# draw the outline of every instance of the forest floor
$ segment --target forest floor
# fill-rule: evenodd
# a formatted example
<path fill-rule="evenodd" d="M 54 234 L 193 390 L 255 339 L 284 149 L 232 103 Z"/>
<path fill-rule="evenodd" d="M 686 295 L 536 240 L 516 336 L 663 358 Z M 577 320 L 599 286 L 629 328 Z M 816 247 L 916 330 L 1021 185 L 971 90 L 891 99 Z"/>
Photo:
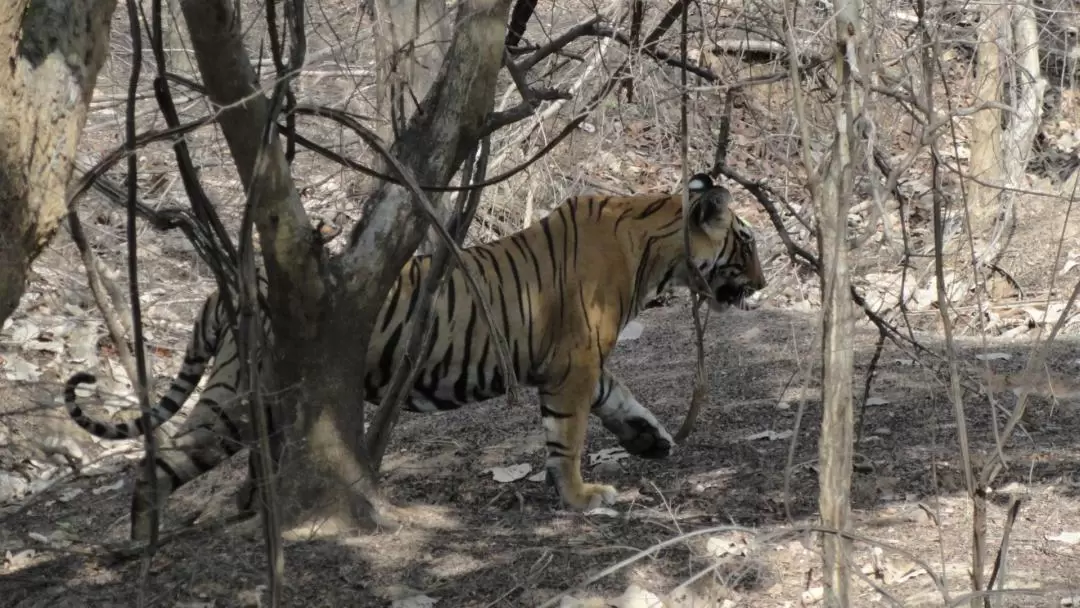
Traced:
<path fill-rule="evenodd" d="M 814 604 L 820 589 L 820 558 L 806 527 L 817 523 L 816 446 L 821 416 L 817 377 L 804 375 L 815 355 L 815 316 L 767 309 L 711 316 L 705 338 L 710 392 L 693 434 L 665 461 L 647 461 L 614 453 L 615 440 L 593 421 L 587 447 L 601 461 L 585 470 L 587 478 L 614 484 L 620 491 L 614 510 L 589 514 L 564 511 L 547 485 L 531 478 L 543 468 L 542 434 L 534 399 L 514 411 L 498 400 L 442 414 L 403 415 L 385 464 L 385 490 L 406 516 L 403 529 L 334 542 L 288 543 L 286 549 L 288 606 L 380 606 L 394 599 L 438 598 L 438 606 L 536 606 L 566 590 L 579 600 L 604 597 L 613 602 L 625 592 L 668 594 L 705 568 L 715 569 L 678 593 L 679 606 L 794 606 Z M 867 407 L 861 408 L 854 489 L 853 567 L 865 575 L 854 583 L 856 605 L 877 605 L 882 591 L 906 606 L 942 605 L 939 583 L 956 599 L 969 587 L 972 509 L 960 472 L 955 419 L 944 384 L 888 343 L 880 358 Z M 59 481 L 4 514 L 0 537 L 0 594 L 6 606 L 129 606 L 136 601 L 141 562 L 111 557 L 101 544 L 126 538 L 132 457 L 114 452 L 95 473 Z M 1074 430 L 1080 426 L 1076 400 L 1036 399 L 1022 430 L 1006 448 L 1010 467 L 995 480 L 988 502 L 988 556 L 998 548 L 1011 498 L 1022 499 L 1008 542 L 1004 589 L 1028 590 L 1026 595 L 1008 596 L 1004 606 L 1060 606 L 1063 598 L 1080 594 L 1080 447 Z M 263 590 L 265 554 L 259 537 L 224 525 L 166 542 L 152 562 L 146 585 L 155 606 L 256 606 Z M 642 314 L 643 335 L 620 343 L 610 365 L 672 430 L 678 428 L 689 403 L 695 349 L 688 302 L 680 300 Z M 198 516 L 211 521 L 233 512 L 231 498 L 247 467 L 241 457 L 181 489 L 169 501 L 165 530 Z M 992 418 L 985 397 L 964 395 L 972 452 L 981 457 L 993 452 Z M 855 343 L 857 384 L 862 387 L 877 333 L 861 322 Z M 995 367 L 1003 372 L 1021 359 L 1027 347 L 1014 341 L 990 341 Z M 582 589 L 574 588 L 605 568 L 665 540 L 666 547 Z M 1077 343 L 1062 340 L 1050 355 L 1060 369 L 1080 370 Z M 495 482 L 491 469 L 529 465 L 515 482 Z M 959 356 L 972 362 L 983 347 L 968 341 Z M 792 438 L 797 439 L 788 489 L 784 473 Z M 7 389 L 3 405 L 16 403 Z"/>

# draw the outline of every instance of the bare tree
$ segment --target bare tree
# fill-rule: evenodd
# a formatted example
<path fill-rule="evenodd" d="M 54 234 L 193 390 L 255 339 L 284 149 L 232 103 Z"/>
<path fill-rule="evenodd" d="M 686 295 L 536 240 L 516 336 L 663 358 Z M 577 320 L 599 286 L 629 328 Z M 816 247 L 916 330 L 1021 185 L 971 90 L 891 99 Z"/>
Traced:
<path fill-rule="evenodd" d="M 1040 75 L 1038 31 L 1034 13 L 1030 2 L 1017 2 L 981 4 L 981 19 L 977 30 L 975 99 L 982 107 L 974 116 L 969 169 L 971 180 L 966 191 L 971 234 L 978 239 L 975 264 L 992 266 L 1006 249 L 1016 221 L 1014 188 L 1020 187 L 1041 118 L 1046 82 Z"/>
<path fill-rule="evenodd" d="M 243 45 L 241 27 L 232 3 L 225 0 L 185 0 L 182 4 L 199 68 L 212 102 L 222 108 L 219 121 L 251 202 L 269 283 L 268 298 L 274 333 L 275 388 L 285 406 L 284 415 L 291 423 L 281 462 L 281 492 L 284 526 L 298 534 L 329 534 L 382 521 L 382 510 L 364 443 L 363 394 L 364 355 L 376 315 L 401 266 L 410 258 L 425 233 L 426 221 L 415 212 L 408 188 L 384 181 L 365 205 L 363 219 L 350 237 L 345 253 L 330 260 L 303 210 L 277 138 L 264 138 L 264 127 L 274 118 L 269 100 L 255 88 L 254 72 Z M 438 76 L 412 116 L 388 150 L 422 184 L 445 185 L 478 143 L 493 105 L 509 7 L 509 0 L 471 0 L 458 5 L 454 31 Z"/>
<path fill-rule="evenodd" d="M 5 73 L 0 79 L 0 323 L 14 311 L 23 293 L 30 265 L 52 238 L 67 211 L 66 194 L 74 163 L 74 157 L 97 78 L 107 53 L 110 20 L 116 0 L 99 0 L 71 4 L 46 0 L 16 0 L 0 6 L 0 55 L 4 56 Z"/>
<path fill-rule="evenodd" d="M 798 85 L 798 62 L 795 51 L 791 53 L 790 65 L 796 113 L 802 139 L 802 160 L 809 173 L 807 185 L 815 205 L 818 245 L 821 259 L 822 321 L 822 422 L 819 443 L 819 508 L 823 526 L 831 532 L 822 535 L 823 555 L 823 576 L 826 606 L 849 606 L 849 541 L 843 536 L 849 526 L 851 483 L 854 442 L 854 424 L 852 390 L 854 317 L 850 293 L 851 283 L 848 256 L 847 220 L 854 189 L 854 176 L 858 143 L 857 121 L 864 120 L 861 90 L 856 80 L 866 35 L 863 23 L 863 6 L 861 0 L 837 1 L 834 19 L 836 40 L 833 60 L 838 91 L 831 109 L 834 131 L 826 135 L 832 142 L 820 167 L 812 160 L 810 124 L 804 97 Z M 797 49 L 791 28 L 787 32 L 789 49 Z M 789 3 L 789 15 L 793 15 L 793 6 Z"/>

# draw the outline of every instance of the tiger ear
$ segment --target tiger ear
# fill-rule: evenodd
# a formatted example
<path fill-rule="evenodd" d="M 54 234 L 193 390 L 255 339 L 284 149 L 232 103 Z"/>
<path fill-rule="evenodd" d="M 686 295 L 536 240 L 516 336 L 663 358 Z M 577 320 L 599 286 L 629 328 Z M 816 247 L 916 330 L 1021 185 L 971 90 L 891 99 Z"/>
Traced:
<path fill-rule="evenodd" d="M 691 223 L 704 229 L 721 220 L 729 207 L 731 197 L 729 191 L 722 186 L 713 184 L 711 178 L 705 174 L 699 174 L 692 177 L 688 183 L 691 200 L 690 219 Z"/>

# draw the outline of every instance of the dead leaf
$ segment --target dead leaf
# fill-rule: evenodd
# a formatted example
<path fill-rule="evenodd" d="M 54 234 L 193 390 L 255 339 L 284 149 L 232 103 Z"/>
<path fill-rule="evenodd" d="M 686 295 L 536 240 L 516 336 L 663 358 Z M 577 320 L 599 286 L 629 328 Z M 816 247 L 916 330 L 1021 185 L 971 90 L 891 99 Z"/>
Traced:
<path fill-rule="evenodd" d="M 501 467 L 495 467 L 488 470 L 492 475 L 495 481 L 501 483 L 508 483 L 516 481 L 526 477 L 531 470 L 531 465 L 527 463 L 522 463 Z"/>
<path fill-rule="evenodd" d="M 59 493 L 58 498 L 59 501 L 65 503 L 69 502 L 77 497 L 83 493 L 83 488 L 70 488 Z"/>
<path fill-rule="evenodd" d="M 876 406 L 887 405 L 891 402 L 889 400 L 881 397 L 868 397 L 864 405 L 869 406 Z"/>
<path fill-rule="evenodd" d="M 30 362 L 15 354 L 10 354 L 6 356 L 6 363 L 3 368 L 4 375 L 6 379 L 17 382 L 27 381 L 32 382 L 38 381 L 41 375 L 39 367 L 35 364 Z"/>
<path fill-rule="evenodd" d="M 109 492 L 121 489 L 126 482 L 122 479 L 114 483 L 105 485 L 92 489 L 91 491 L 93 495 L 100 495 Z"/>
<path fill-rule="evenodd" d="M 35 549 L 26 549 L 13 554 L 10 550 L 6 552 L 4 562 L 5 567 L 10 573 L 21 569 L 31 562 L 36 553 Z"/>
<path fill-rule="evenodd" d="M 97 347 L 98 339 L 98 333 L 96 324 L 81 324 L 69 334 L 67 346 L 71 361 L 93 369 L 98 367 Z M 144 335 L 149 341 L 148 332 L 144 331 Z"/>
<path fill-rule="evenodd" d="M 58 342 L 38 339 L 27 340 L 22 345 L 23 350 L 29 350 L 47 352 L 58 354 L 63 352 L 64 348 L 62 344 Z"/>
<path fill-rule="evenodd" d="M 747 541 L 744 535 L 738 534 L 732 534 L 728 535 L 710 537 L 706 543 L 706 549 L 712 557 L 721 558 L 731 556 L 743 556 L 747 555 Z"/>
<path fill-rule="evenodd" d="M 1066 544 L 1072 545 L 1080 543 L 1080 532 L 1061 532 L 1060 534 L 1053 536 L 1047 536 L 1046 539 L 1050 541 L 1059 542 Z"/>
<path fill-rule="evenodd" d="M 976 354 L 975 358 L 982 361 L 1005 360 L 1011 360 L 1011 354 L 999 352 L 994 352 L 992 353 L 984 353 Z"/>
<path fill-rule="evenodd" d="M 431 608 L 438 602 L 438 598 L 429 597 L 423 594 L 416 595 L 394 600 L 391 604 L 391 608 Z"/>
<path fill-rule="evenodd" d="M 626 589 L 621 596 L 612 600 L 611 605 L 615 608 L 664 608 L 664 604 L 658 596 L 647 590 L 635 584 L 631 584 Z"/>
<path fill-rule="evenodd" d="M 1065 263 L 1062 268 L 1059 272 L 1059 276 L 1063 276 L 1075 267 L 1080 266 L 1080 257 L 1074 258 L 1070 257 Z"/>
<path fill-rule="evenodd" d="M 644 328 L 642 324 L 633 320 L 626 324 L 620 333 L 617 339 L 618 342 L 636 340 L 642 335 Z"/>
<path fill-rule="evenodd" d="M 8 333 L 11 342 L 17 345 L 21 345 L 26 342 L 36 338 L 40 335 L 40 328 L 35 324 L 28 320 L 24 319 L 12 322 Z"/>
<path fill-rule="evenodd" d="M 813 604 L 822 601 L 824 597 L 824 587 L 813 587 L 802 592 L 801 597 L 803 604 Z"/>

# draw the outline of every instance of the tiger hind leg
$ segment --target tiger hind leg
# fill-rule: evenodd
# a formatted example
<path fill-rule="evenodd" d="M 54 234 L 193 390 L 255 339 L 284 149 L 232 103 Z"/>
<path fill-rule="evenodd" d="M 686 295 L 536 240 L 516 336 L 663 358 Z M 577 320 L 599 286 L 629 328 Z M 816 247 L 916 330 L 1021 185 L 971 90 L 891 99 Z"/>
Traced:
<path fill-rule="evenodd" d="M 152 512 L 156 509 L 160 516 L 169 497 L 182 486 L 219 465 L 245 446 L 234 438 L 223 436 L 218 429 L 202 426 L 185 431 L 175 438 L 160 438 L 153 471 L 157 481 L 157 501 L 153 496 L 152 487 L 144 459 L 138 464 L 131 510 L 131 539 L 136 540 L 147 540 L 151 534 Z M 244 500 L 242 491 L 238 501 Z"/>
<path fill-rule="evenodd" d="M 657 419 L 654 414 L 638 401 L 624 384 L 604 368 L 597 385 L 591 410 L 600 420 L 605 428 L 614 434 L 628 453 L 644 458 L 654 459 L 667 457 L 674 446 L 674 439 Z"/>
<path fill-rule="evenodd" d="M 547 454 L 546 468 L 548 481 L 556 487 L 563 502 L 573 509 L 585 510 L 614 502 L 616 491 L 611 485 L 584 483 L 581 471 L 581 464 L 589 413 L 588 400 L 598 380 L 599 366 L 582 366 L 570 370 L 558 387 L 540 387 L 542 421 L 545 431 Z"/>

